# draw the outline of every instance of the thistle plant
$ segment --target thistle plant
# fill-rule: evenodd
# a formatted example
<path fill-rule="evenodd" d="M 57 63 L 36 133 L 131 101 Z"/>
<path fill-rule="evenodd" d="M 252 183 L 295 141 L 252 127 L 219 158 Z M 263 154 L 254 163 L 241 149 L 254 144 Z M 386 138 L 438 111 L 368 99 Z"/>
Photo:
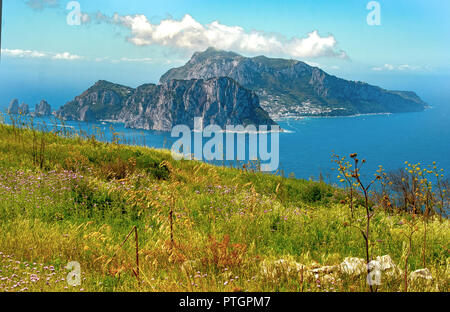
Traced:
<path fill-rule="evenodd" d="M 408 171 L 411 176 L 411 179 L 414 186 L 413 192 L 413 205 L 412 210 L 413 215 L 419 213 L 422 215 L 423 227 L 423 235 L 422 260 L 423 267 L 426 267 L 427 241 L 427 227 L 430 217 L 436 213 L 435 209 L 436 205 L 441 211 L 441 218 L 442 216 L 442 211 L 444 206 L 443 201 L 439 199 L 443 193 L 441 185 L 441 179 L 443 178 L 443 174 L 437 171 L 436 163 L 434 161 L 433 166 L 421 166 L 421 163 L 413 164 L 407 164 L 409 169 Z M 436 185 L 433 185 L 432 175 L 436 177 L 437 181 Z M 438 207 L 440 203 L 442 208 Z"/>
<path fill-rule="evenodd" d="M 364 204 L 366 212 L 366 226 L 365 230 L 360 229 L 365 241 L 366 259 L 367 265 L 371 262 L 370 251 L 370 222 L 373 217 L 375 213 L 370 211 L 369 202 L 369 191 L 371 187 L 376 181 L 382 179 L 378 175 L 375 180 L 372 180 L 369 184 L 365 185 L 361 179 L 360 172 L 361 168 L 366 162 L 364 159 L 361 161 L 361 167 L 359 167 L 359 160 L 356 153 L 349 155 L 354 161 L 354 170 L 350 170 L 352 178 L 356 181 L 359 187 L 362 191 L 364 195 Z M 371 292 L 373 292 L 373 286 L 369 284 Z M 370 273 L 369 268 L 368 269 L 368 273 Z"/>
<path fill-rule="evenodd" d="M 419 183 L 419 190 L 418 194 L 421 202 L 422 202 L 423 212 L 423 224 L 424 228 L 423 245 L 422 254 L 423 266 L 426 267 L 426 259 L 427 237 L 427 224 L 431 213 L 433 213 L 434 199 L 435 194 L 432 187 L 432 182 L 428 180 L 426 174 L 432 172 L 424 169 L 420 172 L 420 167 L 418 174 L 420 178 Z"/>
<path fill-rule="evenodd" d="M 384 208 L 385 212 L 393 212 L 393 207 L 390 194 L 389 189 L 393 184 L 385 170 L 382 165 L 380 165 L 375 175 L 377 177 L 379 177 L 381 191 L 381 195 L 379 199 L 383 208 Z"/>
<path fill-rule="evenodd" d="M 354 184 L 352 180 L 352 177 L 349 171 L 352 166 L 349 161 L 345 161 L 345 157 L 341 157 L 335 154 L 333 154 L 333 160 L 338 166 L 337 170 L 339 171 L 339 175 L 337 177 L 341 183 L 345 183 L 349 190 L 349 204 L 351 213 L 351 217 L 353 220 L 354 203 L 353 205 L 354 191 Z"/>
<path fill-rule="evenodd" d="M 353 166 L 348 164 L 344 165 L 343 163 L 343 159 L 338 156 L 335 156 L 337 160 L 340 170 L 344 177 L 344 178 L 340 180 L 349 181 L 353 191 L 353 187 L 359 189 L 362 193 L 364 197 L 365 218 L 366 222 L 365 226 L 360 226 L 351 224 L 349 225 L 359 230 L 363 237 L 365 245 L 365 249 L 367 269 L 367 273 L 370 274 L 369 263 L 371 262 L 370 247 L 370 226 L 371 220 L 374 215 L 374 213 L 370 206 L 369 199 L 369 192 L 372 185 L 377 181 L 381 180 L 381 175 L 375 174 L 376 178 L 372 180 L 367 184 L 362 181 L 360 172 L 361 168 L 366 162 L 364 159 L 361 161 L 357 158 L 357 154 L 354 153 L 349 156 L 353 159 L 354 164 Z M 374 290 L 372 285 L 369 285 L 371 292 L 375 291 Z"/>
<path fill-rule="evenodd" d="M 404 255 L 405 259 L 404 264 L 404 292 L 408 292 L 408 264 L 409 258 L 411 255 L 412 249 L 412 245 L 413 237 L 414 233 L 418 231 L 418 228 L 416 224 L 416 216 L 413 212 L 412 215 L 411 221 L 404 219 L 400 222 L 400 226 L 406 224 L 408 228 L 408 231 L 402 231 L 402 235 L 407 239 L 407 242 L 406 251 Z"/>
<path fill-rule="evenodd" d="M 442 222 L 442 217 L 447 215 L 446 214 L 446 210 L 450 207 L 448 207 L 448 195 L 447 190 L 448 186 L 444 180 L 444 169 L 437 169 L 436 162 L 433 162 L 433 164 L 431 168 L 429 173 L 433 176 L 435 177 L 436 185 L 435 183 L 435 188 L 437 205 L 436 205 L 439 210 L 440 221 L 441 220 Z"/>

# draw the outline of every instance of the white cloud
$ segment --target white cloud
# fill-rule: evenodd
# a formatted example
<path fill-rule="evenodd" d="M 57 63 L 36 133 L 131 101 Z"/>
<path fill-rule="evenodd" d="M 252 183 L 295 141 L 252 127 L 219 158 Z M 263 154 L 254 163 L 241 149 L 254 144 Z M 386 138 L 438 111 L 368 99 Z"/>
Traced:
<path fill-rule="evenodd" d="M 374 67 L 373 70 L 378 71 L 387 70 L 391 71 L 394 70 L 394 66 L 390 64 L 385 64 L 381 67 Z"/>
<path fill-rule="evenodd" d="M 204 50 L 209 47 L 251 54 L 264 54 L 271 56 L 302 58 L 330 57 L 347 58 L 347 54 L 337 48 L 337 42 L 333 35 L 322 37 L 317 30 L 312 31 L 302 38 L 298 37 L 289 38 L 279 35 L 270 34 L 260 31 L 247 31 L 239 26 L 230 26 L 222 24 L 217 20 L 209 24 L 201 24 L 191 16 L 187 14 L 180 20 L 170 19 L 163 20 L 158 24 L 152 24 L 145 15 L 140 14 L 123 16 L 116 13 L 111 17 L 105 15 L 99 11 L 93 14 L 81 12 L 81 23 L 85 25 L 94 21 L 98 23 L 112 23 L 126 28 L 131 32 L 127 40 L 137 46 L 158 45 L 178 49 L 189 52 Z M 36 10 L 42 10 L 46 8 L 59 6 L 59 0 L 28 0 L 26 4 Z"/>
<path fill-rule="evenodd" d="M 20 58 L 43 58 L 47 56 L 45 53 L 37 51 L 30 50 L 12 49 L 1 49 L 1 53 L 6 56 Z"/>
<path fill-rule="evenodd" d="M 46 52 L 38 51 L 34 50 L 12 49 L 1 49 L 1 54 L 8 57 L 21 58 L 42 58 L 58 60 L 78 60 L 83 58 L 83 57 L 67 52 L 60 53 Z"/>
<path fill-rule="evenodd" d="M 82 56 L 74 54 L 67 52 L 60 53 L 48 52 L 43 52 L 34 50 L 12 49 L 1 49 L 1 54 L 6 57 L 21 58 L 37 58 L 53 60 L 60 60 L 69 61 L 80 60 L 96 62 L 108 62 L 113 64 L 124 63 L 148 64 L 150 63 L 165 62 L 169 64 L 173 63 L 180 64 L 184 63 L 186 60 L 172 59 L 156 59 L 145 57 L 139 58 L 125 57 L 117 58 L 113 58 L 108 56 L 94 57 L 90 57 Z"/>
<path fill-rule="evenodd" d="M 130 58 L 124 57 L 119 60 L 125 62 L 129 62 L 146 63 L 150 63 L 154 61 L 152 58 Z"/>
<path fill-rule="evenodd" d="M 386 70 L 391 71 L 398 70 L 402 71 L 409 70 L 416 70 L 420 69 L 420 66 L 414 66 L 406 64 L 402 65 L 396 66 L 390 64 L 386 64 L 380 67 L 373 67 L 372 70 L 377 71 L 381 71 Z"/>
<path fill-rule="evenodd" d="M 81 56 L 70 54 L 69 52 L 66 52 L 62 53 L 58 53 L 52 56 L 52 59 L 61 60 L 77 60 L 82 58 Z"/>
<path fill-rule="evenodd" d="M 406 64 L 402 65 L 401 65 L 397 68 L 400 70 L 416 70 L 420 69 L 420 66 L 414 66 Z"/>
<path fill-rule="evenodd" d="M 189 15 L 185 15 L 181 20 L 166 19 L 157 24 L 152 24 L 145 15 L 132 15 L 122 16 L 116 13 L 112 18 L 107 19 L 108 22 L 120 25 L 130 30 L 128 41 L 137 46 L 160 45 L 190 51 L 199 51 L 211 47 L 221 49 L 253 54 L 259 53 L 271 55 L 287 56 L 299 58 L 312 58 L 324 56 L 346 58 L 346 53 L 337 49 L 337 40 L 331 35 L 322 38 L 316 30 L 311 32 L 304 38 L 297 37 L 289 39 L 284 37 L 257 31 L 245 31 L 241 26 L 228 26 L 215 21 L 210 24 L 203 25 Z M 105 16 L 101 14 L 101 19 L 96 20 L 105 21 Z"/>

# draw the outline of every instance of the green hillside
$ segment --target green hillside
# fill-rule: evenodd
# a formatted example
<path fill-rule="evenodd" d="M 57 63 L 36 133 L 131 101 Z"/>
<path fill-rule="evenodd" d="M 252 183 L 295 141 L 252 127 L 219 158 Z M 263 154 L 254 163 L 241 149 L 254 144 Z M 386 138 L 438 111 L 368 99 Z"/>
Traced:
<path fill-rule="evenodd" d="M 324 183 L 259 173 L 257 162 L 240 169 L 218 167 L 194 161 L 174 161 L 168 151 L 119 144 L 118 140 L 109 144 L 79 135 L 63 136 L 64 132 L 42 133 L 26 127 L 0 125 L 0 291 L 306 291 L 369 291 L 364 265 L 361 272 L 344 270 L 342 264 L 348 256 L 366 259 L 365 242 L 358 227 L 365 229 L 366 207 L 361 193 L 354 197 L 352 218 L 347 191 Z M 449 221 L 435 213 L 413 215 L 395 207 L 386 208 L 373 195 L 370 199 L 371 222 L 369 244 L 371 258 L 389 255 L 394 264 L 381 274 L 381 284 L 372 290 L 391 291 L 415 290 L 422 291 L 449 291 Z M 65 280 L 68 272 L 64 267 L 71 261 L 80 262 L 82 275 L 81 286 L 68 286 Z M 424 261 L 433 279 L 409 276 L 410 272 L 424 268 Z M 137 267 L 135 233 L 137 233 L 139 267 Z M 412 233 L 410 249 L 408 237 Z"/>

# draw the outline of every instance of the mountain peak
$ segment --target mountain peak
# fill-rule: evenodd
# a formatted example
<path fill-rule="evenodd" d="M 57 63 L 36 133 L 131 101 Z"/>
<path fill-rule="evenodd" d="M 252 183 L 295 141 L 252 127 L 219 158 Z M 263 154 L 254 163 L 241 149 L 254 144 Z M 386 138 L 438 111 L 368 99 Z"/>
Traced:
<path fill-rule="evenodd" d="M 234 52 L 222 50 L 217 49 L 213 47 L 208 47 L 205 51 L 201 52 L 195 52 L 190 61 L 191 62 L 202 62 L 208 59 L 227 59 L 242 58 L 242 56 Z"/>
<path fill-rule="evenodd" d="M 106 80 L 99 80 L 93 85 L 96 86 L 106 86 L 117 85 L 114 83 L 110 82 Z"/>
<path fill-rule="evenodd" d="M 220 50 L 213 47 L 208 47 L 205 51 L 205 52 L 209 52 L 220 51 Z"/>
<path fill-rule="evenodd" d="M 336 116 L 375 113 L 388 113 L 422 111 L 427 105 L 417 96 L 407 92 L 388 91 L 372 85 L 344 80 L 328 74 L 319 68 L 311 66 L 303 62 L 291 59 L 273 58 L 262 56 L 248 58 L 233 52 L 224 51 L 209 47 L 206 51 L 195 53 L 190 61 L 184 66 L 171 69 L 159 79 L 161 83 L 175 79 L 207 79 L 217 77 L 230 77 L 244 87 L 256 92 L 260 99 L 261 106 L 268 111 L 273 118 L 300 116 Z"/>
<path fill-rule="evenodd" d="M 96 82 L 91 88 L 111 88 L 128 89 L 132 89 L 130 87 L 118 84 L 105 80 L 100 80 Z"/>

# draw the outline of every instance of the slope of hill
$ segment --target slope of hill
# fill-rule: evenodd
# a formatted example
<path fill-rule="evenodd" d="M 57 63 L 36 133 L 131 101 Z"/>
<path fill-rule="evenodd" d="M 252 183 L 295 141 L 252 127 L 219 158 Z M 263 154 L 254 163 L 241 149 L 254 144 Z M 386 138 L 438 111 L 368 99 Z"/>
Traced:
<path fill-rule="evenodd" d="M 352 217 L 344 190 L 322 183 L 264 174 L 254 171 L 251 166 L 241 169 L 218 167 L 195 161 L 174 161 L 168 151 L 100 142 L 78 135 L 68 138 L 58 136 L 55 132 L 45 133 L 0 124 L 0 291 L 302 291 L 368 291 L 364 241 L 358 226 L 363 226 L 365 213 L 361 199 L 356 196 L 354 213 Z M 370 231 L 370 253 L 381 266 L 381 285 L 377 286 L 378 291 L 404 291 L 405 272 L 409 290 L 449 292 L 449 271 L 448 243 L 450 238 L 449 221 L 432 215 L 425 222 L 419 215 L 412 219 L 409 213 L 385 211 L 380 204 L 371 203 L 373 216 Z M 65 266 L 73 260 L 81 265 L 81 285 L 74 287 L 67 284 Z M 136 263 L 134 228 L 137 233 L 139 268 Z M 426 224 L 427 231 L 425 254 L 423 250 L 423 235 Z M 413 229 L 411 250 L 408 236 Z M 130 232 L 129 241 L 123 242 Z M 410 251 L 407 262 L 405 256 Z"/>

